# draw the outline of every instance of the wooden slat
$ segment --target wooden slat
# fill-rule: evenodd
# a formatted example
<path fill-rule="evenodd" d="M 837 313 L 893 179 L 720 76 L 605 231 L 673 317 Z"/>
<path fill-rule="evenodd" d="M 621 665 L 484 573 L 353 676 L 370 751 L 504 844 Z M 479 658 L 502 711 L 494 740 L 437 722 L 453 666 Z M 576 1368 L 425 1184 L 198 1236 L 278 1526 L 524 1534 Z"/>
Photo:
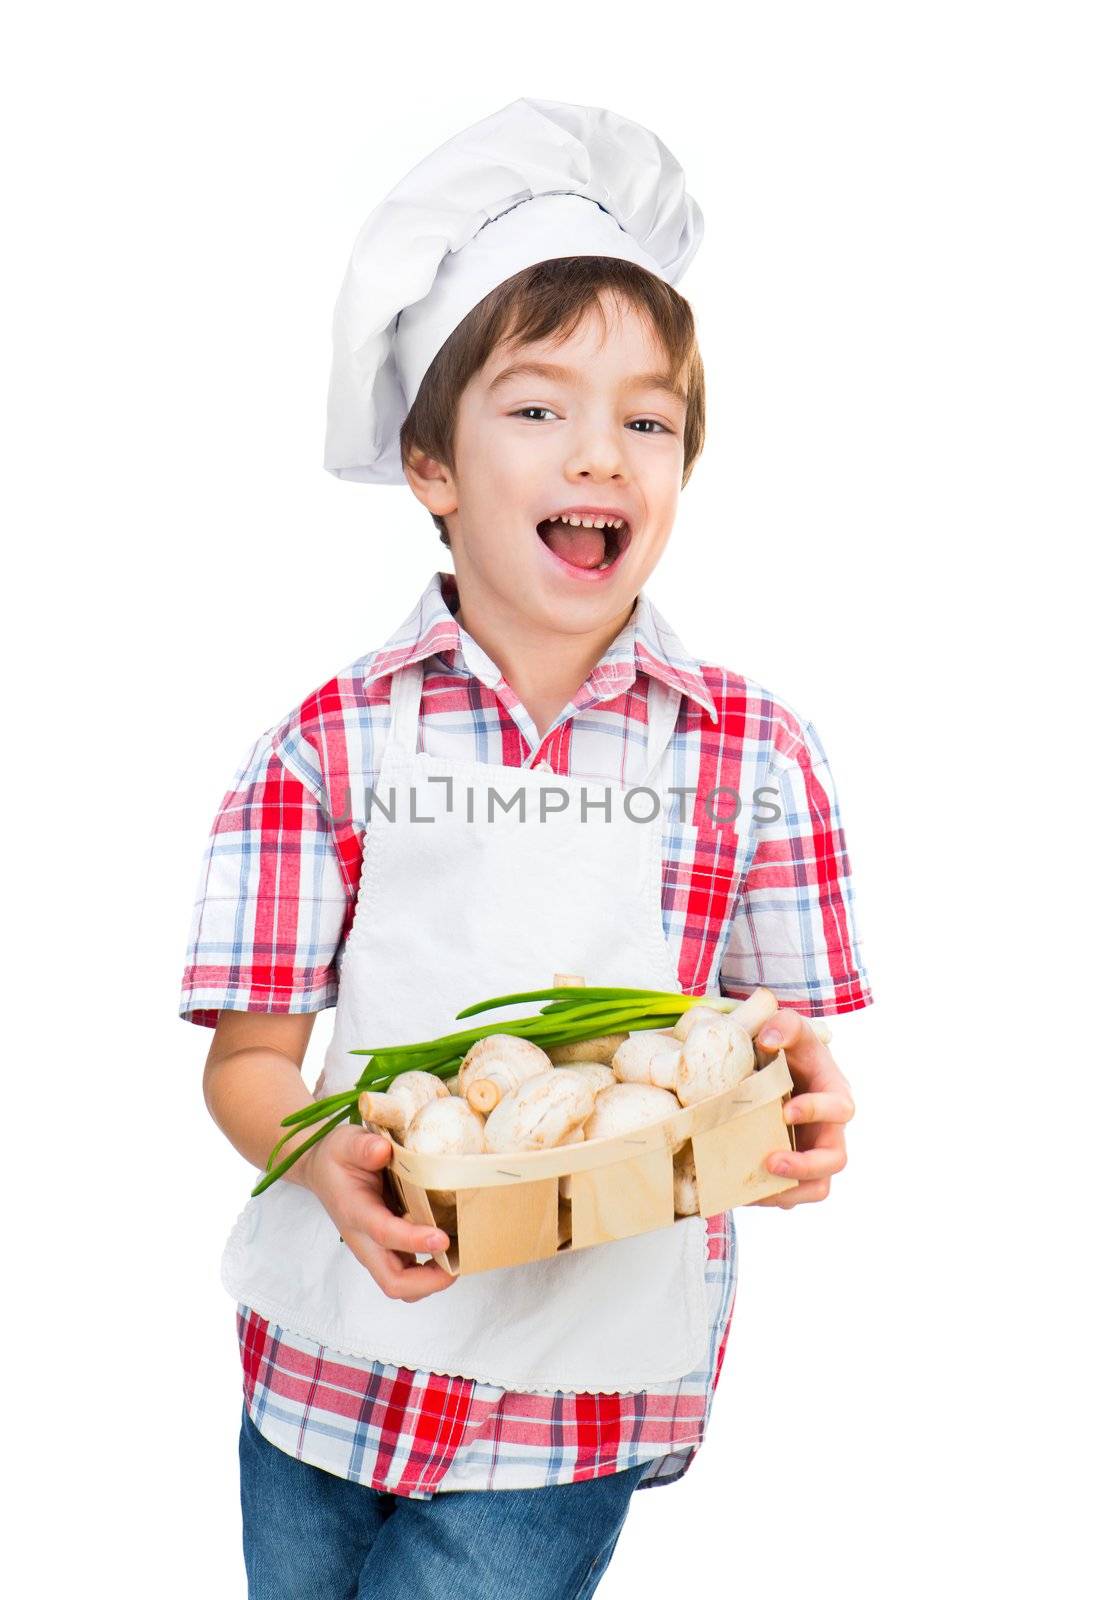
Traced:
<path fill-rule="evenodd" d="M 460 1271 L 464 1274 L 546 1258 L 555 1255 L 558 1242 L 558 1182 L 553 1179 L 517 1185 L 504 1189 L 488 1188 L 457 1191 L 457 1205 Z"/>
<path fill-rule="evenodd" d="M 403 1214 L 418 1224 L 433 1227 L 442 1226 L 438 1222 L 427 1191 L 400 1178 L 390 1167 L 386 1169 L 403 1203 Z M 448 1251 L 431 1252 L 431 1258 L 454 1276 L 458 1271 L 458 1260 L 450 1233 L 450 1247 Z"/>
<path fill-rule="evenodd" d="M 574 1174 L 572 1182 L 572 1248 L 579 1248 L 632 1236 L 674 1223 L 672 1158 L 669 1151 L 662 1149 L 636 1157 L 632 1160 Z"/>
<path fill-rule="evenodd" d="M 777 1150 L 791 1148 L 788 1127 L 783 1120 L 781 1099 L 760 1106 L 713 1129 L 693 1136 L 692 1147 L 695 1158 L 701 1216 L 706 1217 L 794 1187 L 796 1180 L 771 1173 L 764 1164 L 766 1157 Z"/>

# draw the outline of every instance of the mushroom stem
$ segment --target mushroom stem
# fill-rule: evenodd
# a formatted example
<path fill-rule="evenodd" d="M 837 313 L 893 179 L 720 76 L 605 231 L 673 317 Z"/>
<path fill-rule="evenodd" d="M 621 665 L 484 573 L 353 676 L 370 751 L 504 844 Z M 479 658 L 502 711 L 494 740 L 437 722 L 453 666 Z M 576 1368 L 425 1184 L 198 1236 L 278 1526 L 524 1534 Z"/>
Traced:
<path fill-rule="evenodd" d="M 358 1097 L 358 1106 L 363 1120 L 391 1129 L 401 1138 L 421 1107 L 435 1100 L 452 1098 L 447 1083 L 434 1074 L 420 1070 L 408 1070 L 396 1075 L 387 1092 L 365 1091 Z"/>
<path fill-rule="evenodd" d="M 548 1054 L 532 1041 L 516 1035 L 497 1033 L 476 1041 L 465 1054 L 458 1075 L 458 1092 L 482 1113 L 488 1112 L 504 1094 L 528 1078 L 551 1068 L 552 1063 Z M 471 1099 L 471 1090 L 482 1080 L 492 1080 L 497 1086 L 497 1093 L 484 1089 L 477 1100 Z"/>
<path fill-rule="evenodd" d="M 773 1017 L 778 1009 L 778 999 L 770 989 L 758 988 L 727 1015 L 733 1026 L 745 1032 L 751 1037 L 755 1037 L 765 1023 Z"/>
<path fill-rule="evenodd" d="M 465 1099 L 475 1112 L 484 1117 L 490 1113 L 509 1090 L 493 1076 L 483 1076 L 472 1081 L 468 1086 Z"/>
<path fill-rule="evenodd" d="M 398 1134 L 401 1141 L 405 1133 L 409 1121 L 405 1105 L 389 1093 L 365 1091 L 358 1096 L 358 1107 L 363 1120 L 389 1129 Z"/>

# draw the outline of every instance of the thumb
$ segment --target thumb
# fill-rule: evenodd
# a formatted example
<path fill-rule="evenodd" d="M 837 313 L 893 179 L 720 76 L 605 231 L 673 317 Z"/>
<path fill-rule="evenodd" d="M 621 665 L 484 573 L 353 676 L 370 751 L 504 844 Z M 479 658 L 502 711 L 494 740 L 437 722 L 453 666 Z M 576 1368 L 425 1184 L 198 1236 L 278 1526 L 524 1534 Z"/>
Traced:
<path fill-rule="evenodd" d="M 802 1070 L 815 1070 L 824 1064 L 828 1052 L 816 1033 L 801 1014 L 789 1008 L 780 1008 L 776 1016 L 759 1031 L 757 1042 L 766 1049 L 784 1049 L 792 1058 L 794 1066 Z"/>
<path fill-rule="evenodd" d="M 757 1034 L 757 1042 L 762 1046 L 769 1049 L 777 1049 L 795 1044 L 800 1038 L 803 1032 L 803 1026 L 800 1015 L 788 1008 L 779 1010 L 775 1018 L 766 1023 Z"/>
<path fill-rule="evenodd" d="M 369 1172 L 381 1170 L 389 1162 L 392 1152 L 391 1144 L 388 1140 L 371 1132 L 367 1129 L 357 1127 L 352 1130 L 355 1136 L 348 1147 L 348 1156 L 351 1164 Z"/>

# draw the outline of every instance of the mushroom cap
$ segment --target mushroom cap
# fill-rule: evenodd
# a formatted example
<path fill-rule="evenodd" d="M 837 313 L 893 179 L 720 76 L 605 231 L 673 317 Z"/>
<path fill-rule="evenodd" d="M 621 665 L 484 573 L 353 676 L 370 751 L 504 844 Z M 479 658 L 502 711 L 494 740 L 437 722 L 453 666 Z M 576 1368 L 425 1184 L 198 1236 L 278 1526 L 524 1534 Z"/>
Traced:
<path fill-rule="evenodd" d="M 618 1083 L 602 1090 L 597 1096 L 592 1114 L 584 1126 L 585 1140 L 614 1137 L 664 1120 L 680 1111 L 679 1100 L 668 1090 L 650 1084 Z"/>
<path fill-rule="evenodd" d="M 677 1093 L 682 1104 L 688 1106 L 734 1086 L 752 1071 L 755 1064 L 755 1055 L 751 1039 L 747 1033 L 733 1025 L 732 1016 L 725 1015 L 712 1022 L 705 1022 L 694 1026 L 683 1046 L 677 1080 Z"/>
<path fill-rule="evenodd" d="M 485 1126 L 485 1146 L 489 1154 L 552 1148 L 565 1142 L 570 1134 L 581 1127 L 593 1110 L 594 1090 L 586 1078 L 565 1068 L 553 1068 L 527 1079 L 505 1095 L 487 1118 Z"/>
<path fill-rule="evenodd" d="M 576 1073 L 588 1081 L 595 1095 L 618 1082 L 610 1066 L 598 1061 L 577 1060 L 568 1064 L 564 1070 Z"/>
<path fill-rule="evenodd" d="M 465 1101 L 450 1095 L 429 1101 L 417 1112 L 407 1131 L 404 1143 L 406 1149 L 424 1154 L 453 1155 L 482 1153 L 484 1149 L 484 1130 L 482 1121 Z"/>
<path fill-rule="evenodd" d="M 466 1053 L 460 1066 L 457 1082 L 457 1093 L 462 1096 L 466 1093 L 467 1085 L 480 1075 L 502 1064 L 511 1068 L 518 1078 L 528 1077 L 549 1069 L 553 1064 L 548 1054 L 532 1041 L 516 1035 L 495 1032 L 474 1042 Z"/>
<path fill-rule="evenodd" d="M 704 1006 L 700 1004 L 689 1008 L 682 1013 L 671 1030 L 673 1036 L 682 1042 L 686 1040 L 693 1028 L 699 1024 L 716 1020 L 727 1014 L 714 1008 Z"/>
<path fill-rule="evenodd" d="M 420 1108 L 434 1099 L 451 1098 L 448 1083 L 433 1073 L 412 1069 L 398 1074 L 391 1083 L 387 1092 L 393 1099 L 397 1099 L 405 1108 L 408 1123 Z"/>
<path fill-rule="evenodd" d="M 628 1034 L 611 1034 L 547 1047 L 547 1054 L 554 1064 L 567 1066 L 577 1063 L 595 1063 L 610 1064 L 616 1050 L 627 1040 Z"/>
<path fill-rule="evenodd" d="M 670 1033 L 657 1030 L 646 1030 L 629 1036 L 612 1057 L 613 1073 L 620 1082 L 654 1085 L 666 1090 L 674 1088 L 677 1074 L 682 1046 Z"/>

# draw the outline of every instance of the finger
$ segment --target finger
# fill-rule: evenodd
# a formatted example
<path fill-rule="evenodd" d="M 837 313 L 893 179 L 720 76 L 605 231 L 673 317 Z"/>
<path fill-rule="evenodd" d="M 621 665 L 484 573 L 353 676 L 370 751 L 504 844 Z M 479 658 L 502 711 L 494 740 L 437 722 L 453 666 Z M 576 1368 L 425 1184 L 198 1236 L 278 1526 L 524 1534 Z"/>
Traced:
<path fill-rule="evenodd" d="M 830 1177 L 843 1169 L 847 1163 L 846 1149 L 839 1147 L 833 1148 L 815 1146 L 805 1150 L 776 1152 L 767 1158 L 768 1170 L 778 1175 L 792 1177 L 800 1182 L 813 1179 Z"/>
<path fill-rule="evenodd" d="M 342 1236 L 344 1243 L 361 1266 L 370 1273 L 384 1293 L 390 1297 L 409 1301 L 420 1299 L 454 1283 L 456 1278 L 434 1262 L 419 1264 L 412 1253 L 395 1252 L 379 1246 L 368 1235 L 352 1231 Z"/>
<path fill-rule="evenodd" d="M 783 1209 L 788 1209 L 800 1203 L 807 1203 L 822 1200 L 828 1196 L 830 1187 L 828 1178 L 799 1184 L 794 1188 L 750 1202 L 750 1204 L 760 1206 L 774 1206 Z"/>
<path fill-rule="evenodd" d="M 382 1260 L 373 1267 L 373 1273 L 384 1292 L 391 1297 L 408 1302 L 416 1302 L 431 1294 L 449 1287 L 457 1280 L 436 1263 L 417 1264 L 412 1258 L 409 1265 L 394 1252 L 384 1252 Z"/>
<path fill-rule="evenodd" d="M 784 1049 L 788 1064 L 796 1075 L 809 1081 L 831 1066 L 832 1058 L 827 1048 L 799 1014 L 793 1010 L 781 1009 L 759 1031 L 757 1042 L 766 1049 Z"/>
<path fill-rule="evenodd" d="M 356 1197 L 352 1227 L 366 1234 L 382 1247 L 390 1251 L 431 1253 L 446 1249 L 450 1241 L 445 1231 L 428 1224 L 415 1223 L 411 1219 L 398 1216 L 390 1210 L 380 1195 L 373 1193 L 363 1193 Z"/>
<path fill-rule="evenodd" d="M 427 1253 L 447 1249 L 450 1241 L 444 1230 L 399 1217 L 391 1211 L 376 1188 L 362 1186 L 356 1199 L 354 1219 L 349 1225 L 367 1234 L 388 1250 Z M 391 1159 L 392 1149 L 390 1140 L 359 1128 L 348 1130 L 358 1136 L 348 1141 L 341 1155 L 345 1166 L 350 1170 L 371 1178 L 381 1171 Z"/>
<path fill-rule="evenodd" d="M 392 1147 L 389 1140 L 362 1127 L 347 1127 L 344 1132 L 351 1137 L 345 1138 L 339 1148 L 339 1155 L 345 1166 L 370 1174 L 381 1171 L 389 1162 L 392 1154 Z"/>
<path fill-rule="evenodd" d="M 792 1096 L 784 1105 L 784 1120 L 787 1124 L 796 1123 L 845 1123 L 851 1121 L 855 1111 L 854 1103 L 848 1095 L 835 1091 L 816 1091 Z"/>

